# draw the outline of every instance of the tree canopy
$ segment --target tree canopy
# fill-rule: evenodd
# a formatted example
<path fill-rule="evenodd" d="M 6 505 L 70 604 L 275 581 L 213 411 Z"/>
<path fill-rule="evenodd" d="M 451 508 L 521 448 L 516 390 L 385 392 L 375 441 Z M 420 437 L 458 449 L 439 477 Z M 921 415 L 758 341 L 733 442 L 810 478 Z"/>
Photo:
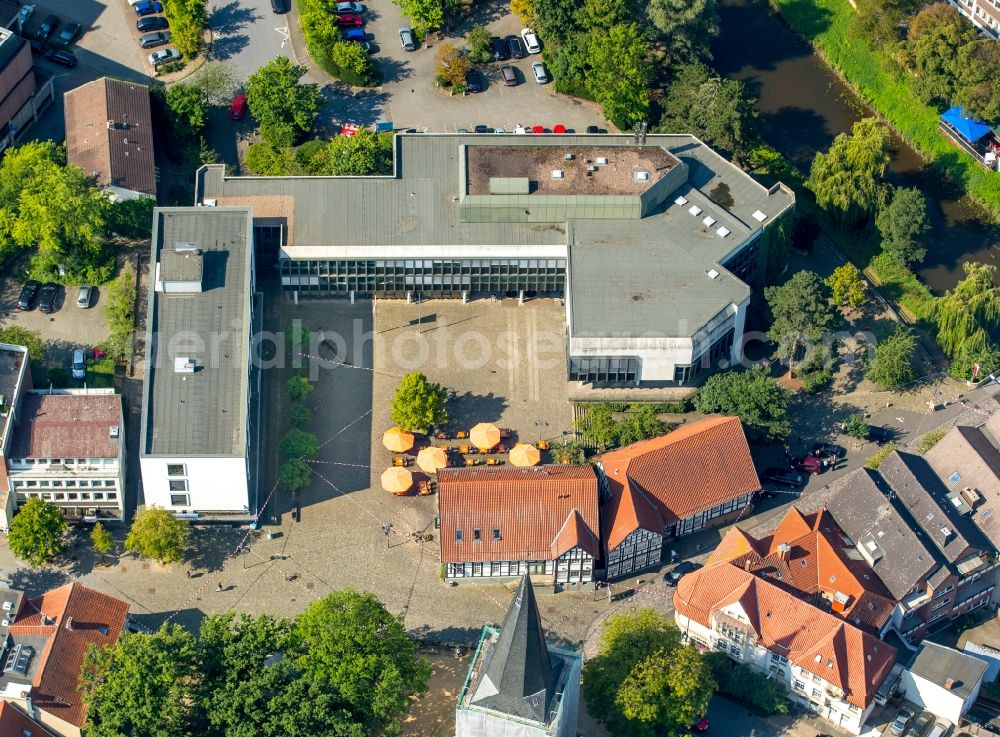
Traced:
<path fill-rule="evenodd" d="M 647 42 L 643 30 L 636 23 L 620 23 L 607 28 L 605 32 L 589 37 L 586 83 L 595 100 L 601 104 L 605 116 L 621 129 L 630 129 L 634 123 L 648 120 L 650 101 L 650 83 L 653 77 L 653 68 L 648 56 Z"/>
<path fill-rule="evenodd" d="M 413 372 L 403 377 L 392 401 L 390 412 L 392 422 L 404 430 L 424 432 L 434 426 L 446 424 L 448 418 L 445 405 L 448 390 L 438 384 L 430 382 L 423 373 Z"/>
<path fill-rule="evenodd" d="M 207 5 L 206 0 L 162 0 L 164 12 L 170 23 L 171 37 L 171 43 L 185 56 L 192 59 L 202 47 L 204 32 L 208 24 Z"/>
<path fill-rule="evenodd" d="M 888 204 L 879 211 L 876 220 L 876 225 L 882 237 L 882 249 L 897 264 L 904 266 L 923 261 L 927 250 L 919 244 L 919 239 L 929 231 L 930 227 L 928 220 L 924 195 L 916 188 L 895 188 Z"/>
<path fill-rule="evenodd" d="M 662 40 L 666 42 L 670 61 L 674 63 L 687 63 L 710 57 L 709 46 L 719 32 L 718 0 L 648 0 L 645 6 L 647 18 Z"/>
<path fill-rule="evenodd" d="M 306 71 L 305 67 L 293 64 L 287 57 L 277 56 L 248 78 L 246 85 L 248 107 L 261 128 L 261 135 L 272 145 L 290 145 L 295 136 L 311 129 L 319 110 L 321 99 L 319 88 L 315 83 L 301 84 L 300 80 Z M 270 135 L 265 135 L 265 131 L 270 131 Z"/>
<path fill-rule="evenodd" d="M 142 557 L 155 559 L 162 564 L 177 562 L 183 558 L 187 542 L 189 530 L 187 524 L 177 518 L 170 512 L 164 508 L 153 505 L 139 511 L 135 516 L 128 534 L 125 539 L 125 548 Z"/>
<path fill-rule="evenodd" d="M 289 458 L 309 460 L 315 458 L 319 451 L 319 441 L 315 436 L 293 426 L 282 438 L 279 447 L 282 454 Z"/>
<path fill-rule="evenodd" d="M 636 442 L 662 435 L 671 428 L 668 424 L 659 419 L 654 405 L 648 404 L 632 405 L 623 415 L 621 419 L 616 420 L 614 416 L 615 408 L 611 403 L 601 402 L 589 407 L 585 416 L 578 421 L 577 429 L 586 437 L 587 441 L 602 451 L 620 447 Z"/>
<path fill-rule="evenodd" d="M 791 394 L 789 390 L 782 386 L 760 366 L 746 371 L 732 370 L 715 374 L 709 377 L 694 397 L 693 404 L 697 411 L 708 414 L 714 413 L 738 416 L 748 431 L 756 435 L 778 440 L 785 438 L 790 431 L 790 422 L 787 417 L 787 405 Z"/>
<path fill-rule="evenodd" d="M 787 359 L 792 374 L 801 348 L 808 342 L 819 343 L 834 320 L 830 307 L 827 287 L 813 271 L 799 271 L 782 285 L 765 288 L 764 293 L 773 320 L 767 335 L 778 345 L 777 356 Z"/>
<path fill-rule="evenodd" d="M 0 329 L 0 342 L 12 345 L 20 345 L 26 347 L 30 361 L 34 364 L 41 364 L 44 360 L 44 349 L 40 332 L 16 325 L 8 325 Z"/>
<path fill-rule="evenodd" d="M 377 134 L 367 129 L 361 129 L 353 136 L 336 136 L 327 144 L 322 174 L 334 176 L 355 176 L 386 175 L 392 173 L 392 133 Z"/>
<path fill-rule="evenodd" d="M 954 358 L 964 354 L 982 353 L 991 345 L 989 329 L 995 328 L 1000 316 L 1000 288 L 992 282 L 996 266 L 966 261 L 962 266 L 966 276 L 955 287 L 936 301 L 933 319 L 937 328 L 937 341 L 946 354 Z"/>
<path fill-rule="evenodd" d="M 10 523 L 7 539 L 10 550 L 17 557 L 36 567 L 48 563 L 62 551 L 66 521 L 59 509 L 54 505 L 44 501 L 37 497 L 30 497 L 20 508 Z"/>
<path fill-rule="evenodd" d="M 308 463 L 300 458 L 291 458 L 280 466 L 279 471 L 279 481 L 282 486 L 289 491 L 294 492 L 307 485 L 311 481 L 312 472 Z"/>
<path fill-rule="evenodd" d="M 960 60 L 959 49 L 976 40 L 978 34 L 974 27 L 954 8 L 946 2 L 937 2 L 925 6 L 911 21 L 908 28 L 907 59 L 915 80 L 914 91 L 923 102 L 936 102 L 940 104 L 949 104 L 957 90 L 962 71 L 957 65 Z"/>
<path fill-rule="evenodd" d="M 900 325 L 895 332 L 878 343 L 872 363 L 867 372 L 868 378 L 881 388 L 890 389 L 913 380 L 917 376 L 913 364 L 916 351 L 916 340 L 910 331 Z"/>
<path fill-rule="evenodd" d="M 458 9 L 457 0 L 394 0 L 404 14 L 410 17 L 415 30 L 421 33 L 430 30 L 440 29 L 445 23 Z"/>
<path fill-rule="evenodd" d="M 866 302 L 865 289 L 865 282 L 859 269 L 852 263 L 848 262 L 836 268 L 825 281 L 826 285 L 830 288 L 833 301 L 837 306 L 855 308 L 859 307 Z"/>
<path fill-rule="evenodd" d="M 583 694 L 590 714 L 607 726 L 612 733 L 642 737 L 652 737 L 659 734 L 679 734 L 704 715 L 716 686 L 708 666 L 700 652 L 692 645 L 683 644 L 680 632 L 662 614 L 645 607 L 636 611 L 619 614 L 609 618 L 601 641 L 599 654 L 583 666 Z"/>
<path fill-rule="evenodd" d="M 103 556 L 111 551 L 114 545 L 114 539 L 104 526 L 98 521 L 91 530 L 91 541 L 95 552 Z"/>
<path fill-rule="evenodd" d="M 887 129 L 876 118 L 865 118 L 855 123 L 850 134 L 839 133 L 826 153 L 818 152 L 812 164 L 807 185 L 814 193 L 818 204 L 843 226 L 851 227 L 866 223 L 884 196 L 883 178 L 887 170 L 889 159 L 888 149 L 889 137 Z"/>

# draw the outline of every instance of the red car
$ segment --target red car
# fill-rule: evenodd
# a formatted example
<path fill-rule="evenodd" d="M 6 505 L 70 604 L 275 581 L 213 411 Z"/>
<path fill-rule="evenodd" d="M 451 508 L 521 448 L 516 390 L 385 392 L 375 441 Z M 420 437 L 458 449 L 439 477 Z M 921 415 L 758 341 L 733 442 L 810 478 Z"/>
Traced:
<path fill-rule="evenodd" d="M 707 718 L 702 718 L 691 725 L 691 731 L 699 733 L 704 733 L 708 731 L 709 727 L 709 723 Z"/>
<path fill-rule="evenodd" d="M 359 27 L 363 25 L 364 21 L 361 15 L 355 14 L 346 14 L 337 16 L 337 27 L 344 28 Z"/>
<path fill-rule="evenodd" d="M 808 455 L 800 459 L 796 459 L 793 463 L 796 469 L 811 474 L 818 474 L 822 472 L 823 466 L 819 458 L 812 455 Z"/>
<path fill-rule="evenodd" d="M 243 93 L 237 93 L 234 97 L 230 110 L 230 118 L 235 121 L 242 120 L 245 116 L 247 101 L 247 96 Z"/>

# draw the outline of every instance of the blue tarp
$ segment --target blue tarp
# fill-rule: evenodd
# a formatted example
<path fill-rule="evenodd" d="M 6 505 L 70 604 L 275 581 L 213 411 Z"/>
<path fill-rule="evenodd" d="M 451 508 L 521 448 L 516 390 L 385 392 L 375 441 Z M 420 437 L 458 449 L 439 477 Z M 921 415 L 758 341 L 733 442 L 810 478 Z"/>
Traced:
<path fill-rule="evenodd" d="M 941 119 L 947 123 L 969 142 L 975 142 L 990 133 L 991 129 L 988 125 L 963 116 L 962 108 L 958 107 L 952 107 L 941 115 Z"/>
<path fill-rule="evenodd" d="M 392 122 L 380 121 L 375 124 L 375 132 L 379 133 L 384 132 L 392 132 L 394 129 Z"/>

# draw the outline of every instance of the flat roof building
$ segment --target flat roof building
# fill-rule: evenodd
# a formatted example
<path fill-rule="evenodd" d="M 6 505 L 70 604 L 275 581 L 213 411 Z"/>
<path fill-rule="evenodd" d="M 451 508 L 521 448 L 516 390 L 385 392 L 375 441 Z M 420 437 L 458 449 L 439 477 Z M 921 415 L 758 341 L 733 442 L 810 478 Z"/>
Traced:
<path fill-rule="evenodd" d="M 158 505 L 186 516 L 233 516 L 250 518 L 256 507 L 256 440 L 250 439 L 256 422 L 251 406 L 258 396 L 258 373 L 250 358 L 254 284 L 253 241 L 250 211 L 245 208 L 187 208 L 159 208 L 155 211 L 152 250 L 153 283 L 147 330 L 140 464 L 146 505 Z"/>
<path fill-rule="evenodd" d="M 196 196 L 198 203 L 251 208 L 258 248 L 277 259 L 283 286 L 303 296 L 469 298 L 484 294 L 515 297 L 548 296 L 565 298 L 569 348 L 567 366 L 570 380 L 607 386 L 684 385 L 706 370 L 739 357 L 745 314 L 765 234 L 794 204 L 794 195 L 781 184 L 766 189 L 691 135 L 652 135 L 639 142 L 633 136 L 571 135 L 564 136 L 397 134 L 393 175 L 366 177 L 229 177 L 220 165 L 199 170 Z"/>

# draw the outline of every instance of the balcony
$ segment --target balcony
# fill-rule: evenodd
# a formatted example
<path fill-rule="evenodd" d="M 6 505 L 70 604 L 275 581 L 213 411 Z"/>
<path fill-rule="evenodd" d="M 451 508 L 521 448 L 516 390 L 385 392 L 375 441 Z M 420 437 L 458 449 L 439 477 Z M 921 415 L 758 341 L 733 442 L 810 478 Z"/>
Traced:
<path fill-rule="evenodd" d="M 922 592 L 916 592 L 907 596 L 900 602 L 906 612 L 912 612 L 925 604 L 931 600 L 931 594 L 926 590 Z"/>

